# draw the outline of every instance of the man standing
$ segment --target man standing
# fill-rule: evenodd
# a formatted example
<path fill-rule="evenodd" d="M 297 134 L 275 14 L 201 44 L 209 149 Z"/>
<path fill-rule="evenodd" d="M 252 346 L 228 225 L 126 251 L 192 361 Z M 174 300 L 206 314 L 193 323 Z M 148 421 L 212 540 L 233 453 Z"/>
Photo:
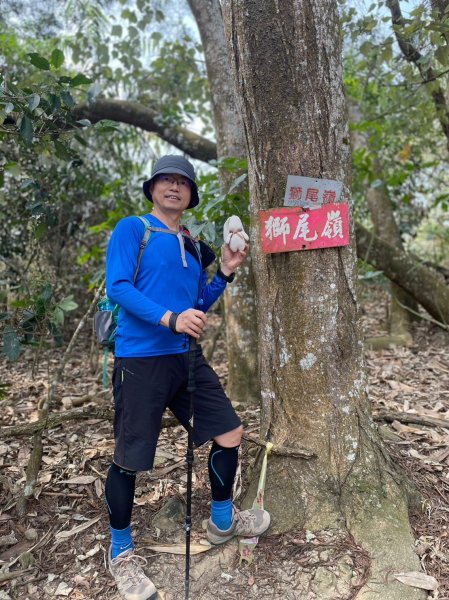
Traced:
<path fill-rule="evenodd" d="M 199 201 L 193 165 L 181 156 L 169 155 L 161 158 L 154 165 L 150 179 L 143 184 L 144 194 L 154 204 L 151 213 L 145 216 L 153 230 L 134 279 L 144 226 L 138 217 L 128 217 L 121 220 L 112 234 L 108 249 L 106 265 L 107 296 L 121 307 L 118 321 L 113 382 L 115 409 L 114 433 L 115 437 L 114 459 L 107 476 L 105 495 L 109 513 L 112 541 L 109 556 L 109 568 L 116 581 L 121 596 L 126 600 L 145 600 L 156 597 L 156 589 L 140 565 L 146 560 L 135 554 L 130 525 L 137 472 L 152 469 L 163 411 L 168 407 L 186 428 L 189 416 L 189 395 L 187 391 L 189 342 L 200 337 L 207 322 L 206 312 L 233 279 L 235 270 L 245 259 L 249 249 L 233 252 L 225 245 L 222 250 L 222 261 L 217 273 L 209 283 L 205 269 L 215 258 L 211 250 L 201 242 L 201 254 L 197 253 L 197 245 L 180 226 L 183 211 L 197 205 Z M 195 363 L 195 393 L 193 438 L 197 447 L 212 439 L 208 465 L 212 497 L 211 515 L 207 528 L 207 536 L 211 543 L 220 544 L 236 536 L 256 536 L 264 532 L 270 525 L 269 513 L 262 510 L 237 511 L 232 504 L 231 496 L 243 428 L 215 373 L 207 363 L 198 346 Z"/>

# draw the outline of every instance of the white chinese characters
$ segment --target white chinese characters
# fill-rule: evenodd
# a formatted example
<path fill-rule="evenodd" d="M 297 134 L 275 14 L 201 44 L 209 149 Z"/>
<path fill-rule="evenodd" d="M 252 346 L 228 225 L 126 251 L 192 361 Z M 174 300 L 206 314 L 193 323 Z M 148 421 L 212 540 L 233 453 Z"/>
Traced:
<path fill-rule="evenodd" d="M 290 234 L 290 225 L 288 221 L 288 217 L 283 218 L 270 216 L 270 217 L 265 223 L 265 235 L 271 240 L 278 237 L 282 235 L 284 246 L 286 243 L 286 236 Z"/>
<path fill-rule="evenodd" d="M 330 239 L 337 237 L 343 238 L 343 224 L 339 209 L 335 211 L 330 211 L 327 215 L 327 221 L 325 226 L 321 234 L 321 237 L 326 237 Z"/>
<path fill-rule="evenodd" d="M 347 225 L 338 209 L 326 210 L 317 221 L 318 212 L 314 211 L 311 219 L 311 213 L 307 212 L 285 216 L 275 216 L 271 215 L 268 219 L 264 221 L 265 233 L 265 238 L 271 240 L 281 237 L 284 246 L 295 240 L 303 240 L 309 243 L 326 239 L 331 240 L 338 238 L 343 239 L 345 236 L 345 229 Z M 297 218 L 296 226 L 292 221 Z M 295 233 L 290 237 L 292 231 Z"/>
<path fill-rule="evenodd" d="M 305 213 L 300 215 L 296 229 L 292 239 L 302 238 L 306 241 L 312 241 L 317 240 L 318 234 L 315 230 L 314 236 L 308 237 L 309 231 L 309 223 L 308 225 L 309 213 Z"/>

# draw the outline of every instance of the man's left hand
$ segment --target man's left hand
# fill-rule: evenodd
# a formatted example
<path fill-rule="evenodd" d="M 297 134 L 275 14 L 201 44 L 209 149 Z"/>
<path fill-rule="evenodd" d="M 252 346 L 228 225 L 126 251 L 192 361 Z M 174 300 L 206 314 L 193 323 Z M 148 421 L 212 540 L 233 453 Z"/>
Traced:
<path fill-rule="evenodd" d="M 222 259 L 220 267 L 221 271 L 227 276 L 234 272 L 243 262 L 246 258 L 249 252 L 249 244 L 247 243 L 244 249 L 233 252 L 227 243 L 222 246 Z"/>

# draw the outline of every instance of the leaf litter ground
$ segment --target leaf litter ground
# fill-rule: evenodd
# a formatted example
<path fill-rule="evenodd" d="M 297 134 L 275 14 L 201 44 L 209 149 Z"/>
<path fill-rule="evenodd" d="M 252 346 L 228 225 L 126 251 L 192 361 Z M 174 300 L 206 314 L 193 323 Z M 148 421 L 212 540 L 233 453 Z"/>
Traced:
<path fill-rule="evenodd" d="M 19 598 L 36 600 L 65 597 L 74 600 L 118 599 L 115 585 L 105 566 L 109 540 L 103 485 L 113 449 L 111 423 L 97 418 L 65 424 L 44 434 L 44 456 L 35 493 L 23 518 L 17 516 L 14 500 L 23 487 L 31 447 L 29 437 L 17 437 L 0 444 L 0 480 L 2 484 L 0 516 L 0 599 Z M 448 428 L 403 424 L 399 420 L 380 425 L 385 431 L 388 447 L 422 492 L 423 508 L 412 516 L 417 549 L 424 571 L 438 580 L 438 590 L 430 597 L 449 600 L 449 335 L 425 322 L 414 326 L 414 346 L 366 352 L 373 415 L 382 410 L 448 419 Z M 325 532 L 294 531 L 286 535 L 268 535 L 260 539 L 253 564 L 239 564 L 236 544 L 231 542 L 220 548 L 207 549 L 203 525 L 208 517 L 207 448 L 195 451 L 192 548 L 206 551 L 192 558 L 192 599 L 247 598 L 345 600 L 353 598 L 369 573 L 369 558 L 352 540 Z M 148 559 L 148 571 L 160 590 L 160 599 L 170 600 L 184 597 L 184 556 L 160 552 L 164 545 L 183 547 L 184 535 L 182 527 L 185 493 L 185 460 L 186 435 L 180 425 L 162 430 L 153 473 L 139 474 L 132 524 L 139 552 Z M 32 356 L 15 364 L 1 364 L 1 426 L 22 424 L 37 419 L 37 404 L 48 392 L 48 372 L 57 366 L 58 352 L 50 349 L 42 356 L 37 374 L 31 377 Z M 110 394 L 101 390 L 101 374 L 88 369 L 89 340 L 84 339 L 68 366 L 52 412 L 65 411 L 75 405 L 110 406 Z M 364 322 L 366 336 L 383 335 L 385 297 L 366 303 Z M 211 362 L 225 385 L 227 373 L 224 341 L 219 340 Z M 247 431 L 257 436 L 259 410 L 240 410 Z M 242 471 L 246 473 L 257 448 L 244 442 L 242 452 Z M 212 318 L 211 335 L 220 318 Z"/>

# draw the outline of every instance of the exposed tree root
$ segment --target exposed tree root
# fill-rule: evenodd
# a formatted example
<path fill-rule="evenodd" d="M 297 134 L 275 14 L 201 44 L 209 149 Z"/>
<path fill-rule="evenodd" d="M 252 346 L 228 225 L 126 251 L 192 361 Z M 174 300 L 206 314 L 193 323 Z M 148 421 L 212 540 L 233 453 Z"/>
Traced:
<path fill-rule="evenodd" d="M 410 334 L 405 334 L 401 335 L 393 335 L 365 338 L 365 345 L 368 350 L 379 350 L 386 349 L 399 346 L 408 346 L 413 342 L 412 338 Z"/>

